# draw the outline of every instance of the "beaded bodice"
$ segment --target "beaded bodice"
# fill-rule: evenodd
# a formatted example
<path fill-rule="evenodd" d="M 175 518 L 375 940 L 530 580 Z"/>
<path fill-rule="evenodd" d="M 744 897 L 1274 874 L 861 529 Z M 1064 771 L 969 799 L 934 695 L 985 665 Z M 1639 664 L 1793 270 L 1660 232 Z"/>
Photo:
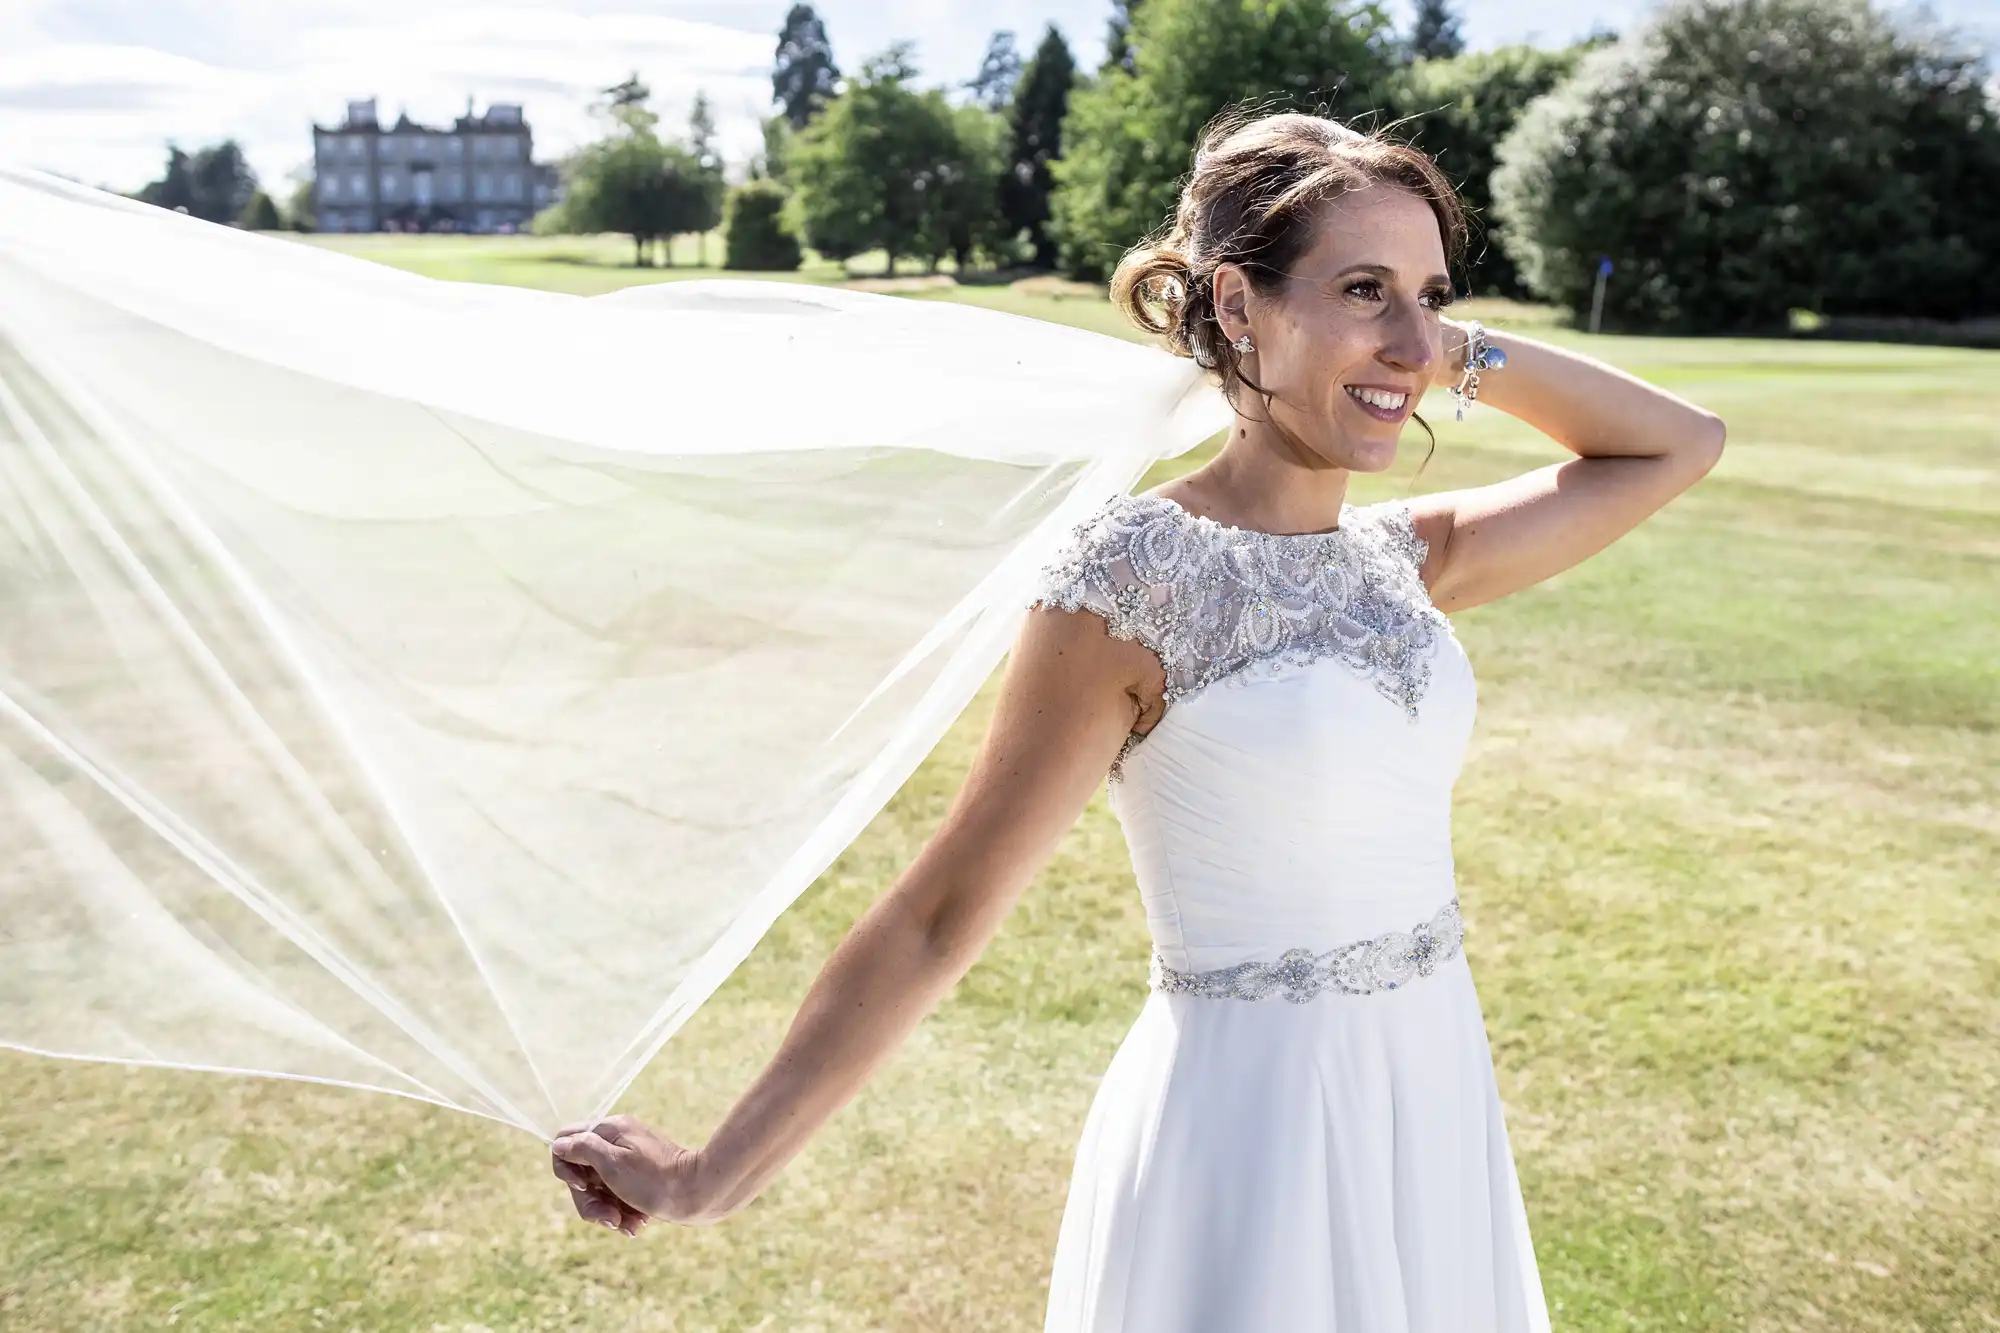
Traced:
<path fill-rule="evenodd" d="M 1165 701 L 1169 709 L 1222 679 L 1332 658 L 1340 660 L 1414 720 L 1428 685 L 1437 636 L 1450 633 L 1449 621 L 1433 607 L 1419 575 L 1428 545 L 1415 533 L 1409 506 L 1401 501 L 1343 508 L 1340 526 L 1326 533 L 1275 534 L 1237 528 L 1192 513 L 1164 496 L 1117 495 L 1074 529 L 1070 539 L 1044 570 L 1035 603 L 1103 615 L 1114 638 L 1141 641 L 1159 657 L 1165 674 Z M 1112 781 L 1120 778 L 1125 758 L 1146 734 L 1134 732 L 1111 769 Z"/>

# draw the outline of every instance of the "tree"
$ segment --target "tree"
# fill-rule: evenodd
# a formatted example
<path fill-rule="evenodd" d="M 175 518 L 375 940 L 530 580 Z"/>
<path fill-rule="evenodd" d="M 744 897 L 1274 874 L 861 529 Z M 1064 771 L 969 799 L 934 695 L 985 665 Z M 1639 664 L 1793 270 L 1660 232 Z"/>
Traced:
<path fill-rule="evenodd" d="M 747 172 L 750 179 L 784 180 L 792 133 L 790 123 L 781 113 L 765 119 L 762 123 L 763 149 L 748 165 Z"/>
<path fill-rule="evenodd" d="M 1062 126 L 1076 79 L 1075 61 L 1060 31 L 1052 23 L 1018 81 L 1009 114 L 1011 150 L 1000 188 L 1000 206 L 1012 233 L 1026 232 L 1034 249 L 1034 263 L 1043 268 L 1054 268 L 1058 257 L 1057 244 L 1049 229 L 1050 197 L 1053 187 L 1051 164 L 1062 156 Z"/>
<path fill-rule="evenodd" d="M 1113 0 L 1112 12 L 1107 31 L 1105 55 L 1099 72 L 1118 69 L 1129 75 L 1136 72 L 1132 37 L 1135 15 L 1142 0 Z"/>
<path fill-rule="evenodd" d="M 701 262 L 707 266 L 707 233 L 721 221 L 727 190 L 724 175 L 724 163 L 716 143 L 716 129 L 712 107 L 704 92 L 697 89 L 690 112 L 688 146 L 696 166 L 710 181 L 708 189 L 702 194 L 700 214 L 711 219 L 695 229 L 700 233 Z"/>
<path fill-rule="evenodd" d="M 195 196 L 190 169 L 191 160 L 188 155 L 177 147 L 170 146 L 168 160 L 162 178 L 143 187 L 136 196 L 139 200 L 164 208 L 192 213 Z"/>
<path fill-rule="evenodd" d="M 170 146 L 168 163 L 162 178 L 143 187 L 137 197 L 145 202 L 172 209 L 180 209 L 208 221 L 226 224 L 235 223 L 258 191 L 258 180 L 236 141 L 225 140 L 189 155 Z"/>
<path fill-rule="evenodd" d="M 925 253 L 935 271 L 939 257 L 949 252 L 961 274 L 972 269 L 980 252 L 1000 260 L 1014 234 L 1000 209 L 999 188 L 1008 164 L 1009 133 L 1006 118 L 978 104 L 951 108 L 939 92 L 924 94 L 930 114 L 943 120 L 946 133 L 937 173 L 934 225 L 928 232 Z"/>
<path fill-rule="evenodd" d="M 667 240 L 666 259 L 671 264 L 671 239 L 682 232 L 711 230 L 719 218 L 722 188 L 720 172 L 704 169 L 690 149 L 662 142 L 656 132 L 658 117 L 648 108 L 649 89 L 635 76 L 605 91 L 597 111 L 612 124 L 607 136 L 578 150 L 565 165 L 566 190 L 564 200 L 535 219 L 540 232 L 617 232 L 633 237 L 636 266 L 648 266 L 650 248 L 661 239 Z"/>
<path fill-rule="evenodd" d="M 793 142 L 786 173 L 795 190 L 795 210 L 809 243 L 827 257 L 843 260 L 876 247 L 886 251 L 891 275 L 902 256 L 936 257 L 979 240 L 964 219 L 966 201 L 980 189 L 973 166 L 984 150 L 961 141 L 964 127 L 940 90 L 920 93 L 910 87 L 917 74 L 908 43 L 899 43 L 867 63 L 860 74 Z M 987 195 L 987 216 L 997 214 Z M 997 165 L 997 152 L 984 159 Z"/>
<path fill-rule="evenodd" d="M 1501 146 L 1492 185 L 1504 244 L 1533 290 L 1575 311 L 1588 306 L 1600 258 L 1614 263 L 1604 313 L 1609 325 L 1695 331 L 1782 328 L 1793 308 L 1829 315 L 1959 318 L 2000 308 L 2000 111 L 1988 89 L 1985 56 L 1919 20 L 1890 16 L 1862 0 L 1672 0 L 1642 32 L 1587 56 L 1573 79 L 1531 107 Z"/>
<path fill-rule="evenodd" d="M 1220 110 L 1251 98 L 1269 106 L 1316 110 L 1337 101 L 1343 115 L 1375 108 L 1384 94 L 1398 48 L 1386 13 L 1379 5 L 1351 0 L 1148 0 L 1132 14 L 1133 71 L 1113 66 L 1073 95 L 1063 130 L 1063 157 L 1053 165 L 1052 225 L 1066 270 L 1080 277 L 1101 277 L 1122 251 L 1167 220 L 1201 128 Z"/>
<path fill-rule="evenodd" d="M 1448 0 L 1417 0 L 1409 48 L 1410 55 L 1417 60 L 1442 60 L 1459 56 L 1464 50 L 1465 42 L 1460 29 L 1460 20 Z"/>
<path fill-rule="evenodd" d="M 1015 37 L 1012 32 L 1003 30 L 993 34 L 977 75 L 967 86 L 977 103 L 994 112 L 1003 111 L 1011 103 L 1016 85 L 1022 74 L 1022 62 L 1015 45 Z"/>
<path fill-rule="evenodd" d="M 704 91 L 697 90 L 690 110 L 688 144 L 698 163 L 705 169 L 720 172 L 723 168 L 723 161 L 716 144 L 717 132 L 712 106 Z"/>
<path fill-rule="evenodd" d="M 629 129 L 651 129 L 657 125 L 658 117 L 648 107 L 652 92 L 635 70 L 625 81 L 602 90 L 596 111 Z"/>
<path fill-rule="evenodd" d="M 1552 90 L 1573 71 L 1583 51 L 1578 47 L 1550 52 L 1523 45 L 1449 59 L 1423 59 L 1403 69 L 1390 83 L 1387 104 L 1402 123 L 1398 131 L 1429 153 L 1460 189 L 1474 217 L 1475 230 L 1467 276 L 1476 295 L 1529 296 L 1498 237 L 1499 228 L 1490 221 L 1491 177 L 1500 145 L 1530 103 Z"/>
<path fill-rule="evenodd" d="M 740 187 L 731 194 L 727 211 L 724 267 L 733 270 L 768 271 L 796 271 L 804 259 L 798 238 L 784 218 L 788 193 L 773 180 L 755 180 Z"/>
<path fill-rule="evenodd" d="M 315 178 L 308 172 L 295 179 L 285 210 L 286 224 L 293 230 L 299 232 L 311 232 L 316 230 Z"/>
<path fill-rule="evenodd" d="M 235 225 L 244 230 L 263 231 L 279 230 L 284 224 L 278 208 L 268 194 L 261 189 L 256 189 L 250 201 L 235 220 Z"/>
<path fill-rule="evenodd" d="M 810 123 L 822 103 L 835 96 L 841 75 L 833 60 L 831 45 L 824 25 L 810 4 L 793 4 L 779 33 L 773 76 L 773 102 L 783 105 L 785 117 L 794 130 L 802 130 Z"/>

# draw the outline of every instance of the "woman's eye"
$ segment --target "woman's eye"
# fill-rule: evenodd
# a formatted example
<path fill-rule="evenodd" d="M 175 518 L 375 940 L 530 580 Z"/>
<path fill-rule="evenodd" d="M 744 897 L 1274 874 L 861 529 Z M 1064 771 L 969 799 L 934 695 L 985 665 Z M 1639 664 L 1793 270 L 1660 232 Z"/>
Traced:
<path fill-rule="evenodd" d="M 1362 280 L 1351 284 L 1347 289 L 1348 293 L 1370 300 L 1379 298 L 1381 287 L 1379 282 L 1372 280 Z"/>
<path fill-rule="evenodd" d="M 1451 304 L 1455 298 L 1453 293 L 1442 289 L 1430 289 L 1423 294 L 1423 300 L 1428 303 L 1428 307 L 1434 310 L 1439 310 Z"/>

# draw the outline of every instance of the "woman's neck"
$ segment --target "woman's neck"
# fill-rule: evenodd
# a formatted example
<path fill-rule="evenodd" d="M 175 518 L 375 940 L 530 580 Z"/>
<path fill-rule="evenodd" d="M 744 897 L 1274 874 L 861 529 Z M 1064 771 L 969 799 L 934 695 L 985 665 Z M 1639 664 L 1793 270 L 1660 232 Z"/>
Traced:
<path fill-rule="evenodd" d="M 1330 531 L 1338 527 L 1351 473 L 1315 456 L 1309 461 L 1300 458 L 1296 448 L 1280 439 L 1261 439 L 1262 433 L 1240 422 L 1223 449 L 1205 465 L 1157 489 L 1190 511 L 1231 526 L 1270 533 L 1306 533 Z"/>

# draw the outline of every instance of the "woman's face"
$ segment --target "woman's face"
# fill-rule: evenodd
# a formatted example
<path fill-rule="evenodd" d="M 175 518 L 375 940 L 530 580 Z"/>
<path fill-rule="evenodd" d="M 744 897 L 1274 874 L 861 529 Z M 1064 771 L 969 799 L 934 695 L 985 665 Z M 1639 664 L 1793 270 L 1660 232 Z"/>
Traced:
<path fill-rule="evenodd" d="M 1248 330 L 1256 349 L 1242 360 L 1247 375 L 1272 394 L 1270 418 L 1329 465 L 1369 473 L 1392 466 L 1401 431 L 1441 365 L 1440 309 L 1452 296 L 1439 224 L 1428 203 L 1394 186 L 1371 185 L 1324 204 L 1315 241 L 1290 270 L 1290 278 L 1268 297 L 1253 290 L 1243 269 L 1227 263 L 1216 272 L 1216 307 L 1225 335 L 1233 340 Z M 1239 397 L 1239 408 L 1254 420 L 1263 415 L 1263 396 L 1248 390 Z"/>

